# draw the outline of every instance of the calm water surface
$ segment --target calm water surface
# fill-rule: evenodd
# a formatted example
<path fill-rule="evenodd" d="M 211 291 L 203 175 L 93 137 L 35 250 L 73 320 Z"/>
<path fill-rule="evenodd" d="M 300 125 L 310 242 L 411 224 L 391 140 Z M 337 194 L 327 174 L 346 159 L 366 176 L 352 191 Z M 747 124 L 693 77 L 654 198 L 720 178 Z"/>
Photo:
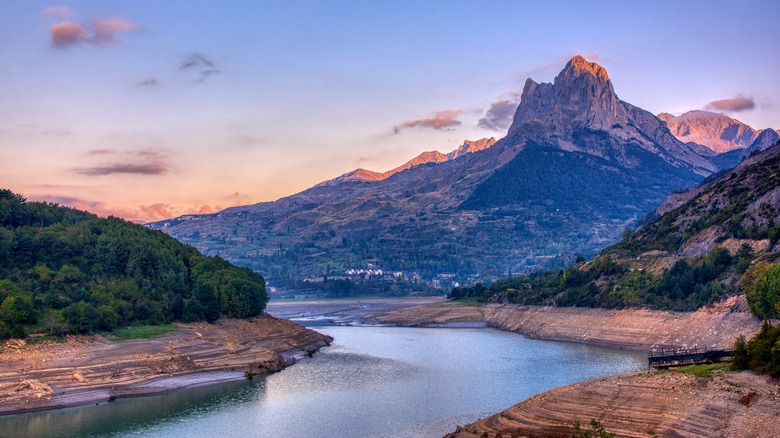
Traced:
<path fill-rule="evenodd" d="M 315 327 L 335 338 L 333 345 L 281 372 L 260 379 L 178 391 L 169 395 L 122 400 L 99 405 L 0 418 L 0 436 L 159 437 L 417 437 L 440 436 L 456 427 L 504 409 L 544 390 L 594 377 L 646 369 L 645 354 L 569 343 L 531 340 L 516 334 L 489 329 L 437 329 L 382 327 Z"/>

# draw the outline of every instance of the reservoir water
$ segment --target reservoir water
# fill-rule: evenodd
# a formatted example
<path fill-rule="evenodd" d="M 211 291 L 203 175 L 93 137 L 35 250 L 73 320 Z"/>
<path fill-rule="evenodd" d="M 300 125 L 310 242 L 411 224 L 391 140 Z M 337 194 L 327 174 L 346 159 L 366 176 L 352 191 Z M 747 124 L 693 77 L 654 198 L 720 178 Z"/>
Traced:
<path fill-rule="evenodd" d="M 490 329 L 447 329 L 380 327 L 329 327 L 315 328 L 336 338 L 331 346 L 289 368 L 264 378 L 176 391 L 168 395 L 119 400 L 101 405 L 0 417 L 0 435 L 12 437 L 248 437 L 435 437 L 454 430 L 458 426 L 504 409 L 542 391 L 566 384 L 606 375 L 646 369 L 646 356 L 641 353 L 570 343 L 533 340 L 511 333 Z"/>

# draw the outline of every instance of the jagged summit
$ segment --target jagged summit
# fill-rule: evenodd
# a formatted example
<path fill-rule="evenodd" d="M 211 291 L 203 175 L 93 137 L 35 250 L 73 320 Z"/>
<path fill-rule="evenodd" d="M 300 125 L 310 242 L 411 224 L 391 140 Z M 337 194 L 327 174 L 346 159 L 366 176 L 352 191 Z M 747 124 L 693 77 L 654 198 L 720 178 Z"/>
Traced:
<path fill-rule="evenodd" d="M 553 84 L 547 83 L 537 83 L 530 78 L 526 81 L 519 106 L 510 129 L 510 133 L 521 128 L 527 122 L 547 116 L 554 125 L 561 125 L 566 122 L 560 118 L 571 119 L 599 127 L 610 127 L 612 119 L 626 120 L 625 115 L 620 112 L 619 102 L 606 70 L 598 64 L 589 62 L 579 55 L 571 59 L 556 77 Z"/>
<path fill-rule="evenodd" d="M 605 68 L 594 62 L 588 62 L 585 58 L 580 55 L 575 55 L 569 62 L 564 70 L 564 71 L 569 70 L 590 74 L 604 80 L 609 80 L 609 77 Z"/>
<path fill-rule="evenodd" d="M 643 151 L 658 155 L 665 161 L 679 168 L 686 167 L 701 175 L 705 175 L 715 170 L 715 166 L 692 147 L 683 143 L 672 135 L 665 123 L 650 113 L 620 100 L 615 91 L 606 70 L 596 63 L 589 62 L 580 56 L 574 56 L 551 83 L 537 83 L 530 78 L 526 81 L 520 102 L 507 136 L 510 142 L 522 143 L 526 138 L 542 144 L 556 146 L 567 151 L 585 152 L 633 168 L 641 164 Z"/>

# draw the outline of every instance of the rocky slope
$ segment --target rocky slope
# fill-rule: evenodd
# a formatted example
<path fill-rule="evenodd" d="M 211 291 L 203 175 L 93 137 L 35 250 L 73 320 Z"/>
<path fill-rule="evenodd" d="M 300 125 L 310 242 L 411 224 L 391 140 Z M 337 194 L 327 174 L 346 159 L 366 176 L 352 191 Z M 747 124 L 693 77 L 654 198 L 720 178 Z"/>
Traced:
<path fill-rule="evenodd" d="M 748 125 L 737 120 L 724 115 L 705 111 L 695 110 L 676 116 L 666 113 L 659 113 L 657 117 L 665 122 L 673 135 L 684 142 L 692 142 L 706 146 L 716 152 L 721 153 L 737 149 L 745 149 L 752 145 L 760 133 Z"/>
<path fill-rule="evenodd" d="M 273 202 L 233 208 L 211 215 L 189 216 L 151 224 L 211 255 L 216 254 L 262 272 L 272 283 L 288 284 L 307 276 L 324 276 L 329 268 L 364 267 L 369 262 L 386 270 L 416 271 L 428 279 L 449 271 L 462 281 L 469 273 L 495 277 L 558 263 L 577 252 L 592 253 L 616 240 L 624 227 L 631 225 L 675 190 L 690 186 L 716 168 L 708 159 L 674 137 L 664 123 L 651 114 L 619 100 L 604 68 L 575 56 L 550 85 L 528 81 L 508 135 L 491 146 L 491 141 L 464 145 L 445 158 L 438 154 L 420 159 L 427 162 L 387 176 L 363 170 Z"/>
<path fill-rule="evenodd" d="M 777 380 L 747 372 L 732 374 L 721 373 L 710 379 L 677 372 L 646 372 L 600 378 L 558 388 L 537 395 L 502 412 L 458 429 L 445 438 L 512 437 L 571 437 L 590 429 L 591 419 L 600 422 L 606 431 L 620 437 L 647 437 L 651 436 L 672 437 L 772 437 L 780 427 L 780 387 Z M 581 424 L 582 432 L 576 429 L 577 424 Z"/>
<path fill-rule="evenodd" d="M 48 409 L 111 401 L 117 398 L 162 393 L 178 388 L 245 378 L 278 371 L 302 357 L 310 354 L 333 341 L 330 337 L 288 321 L 265 315 L 248 320 L 221 319 L 215 324 L 199 323 L 179 324 L 180 331 L 151 339 L 111 342 L 100 336 L 84 337 L 68 337 L 65 342 L 29 345 L 17 340 L 6 341 L 0 350 L 0 414 Z"/>
<path fill-rule="evenodd" d="M 719 242 L 726 242 L 730 239 L 746 240 L 764 253 L 779 250 L 770 246 L 780 209 L 780 143 L 762 152 L 749 156 L 733 169 L 718 174 L 691 189 L 673 194 L 656 209 L 657 219 L 644 225 L 630 241 L 620 244 L 616 248 L 629 248 L 635 253 L 657 250 L 682 255 L 703 255 Z"/>

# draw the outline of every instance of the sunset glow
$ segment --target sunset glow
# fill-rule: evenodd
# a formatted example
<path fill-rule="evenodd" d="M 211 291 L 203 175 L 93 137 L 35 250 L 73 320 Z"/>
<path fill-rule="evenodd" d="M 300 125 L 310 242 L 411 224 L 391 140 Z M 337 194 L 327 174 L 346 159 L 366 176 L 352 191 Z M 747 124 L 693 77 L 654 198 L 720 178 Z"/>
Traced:
<path fill-rule="evenodd" d="M 651 111 L 677 114 L 694 109 L 723 112 L 756 128 L 780 128 L 780 49 L 780 30 L 773 21 L 758 18 L 778 16 L 780 5 L 777 1 L 727 2 L 465 2 L 243 2 L 75 1 L 59 4 L 36 1 L 0 0 L 0 49 L 6 62 L 0 63 L 0 185 L 34 200 L 43 200 L 145 223 L 189 213 L 210 213 L 231 206 L 278 199 L 360 167 L 381 172 L 397 167 L 423 151 L 450 152 L 465 140 L 504 136 L 525 80 L 550 81 L 572 55 L 579 52 L 609 69 L 621 99 Z"/>

